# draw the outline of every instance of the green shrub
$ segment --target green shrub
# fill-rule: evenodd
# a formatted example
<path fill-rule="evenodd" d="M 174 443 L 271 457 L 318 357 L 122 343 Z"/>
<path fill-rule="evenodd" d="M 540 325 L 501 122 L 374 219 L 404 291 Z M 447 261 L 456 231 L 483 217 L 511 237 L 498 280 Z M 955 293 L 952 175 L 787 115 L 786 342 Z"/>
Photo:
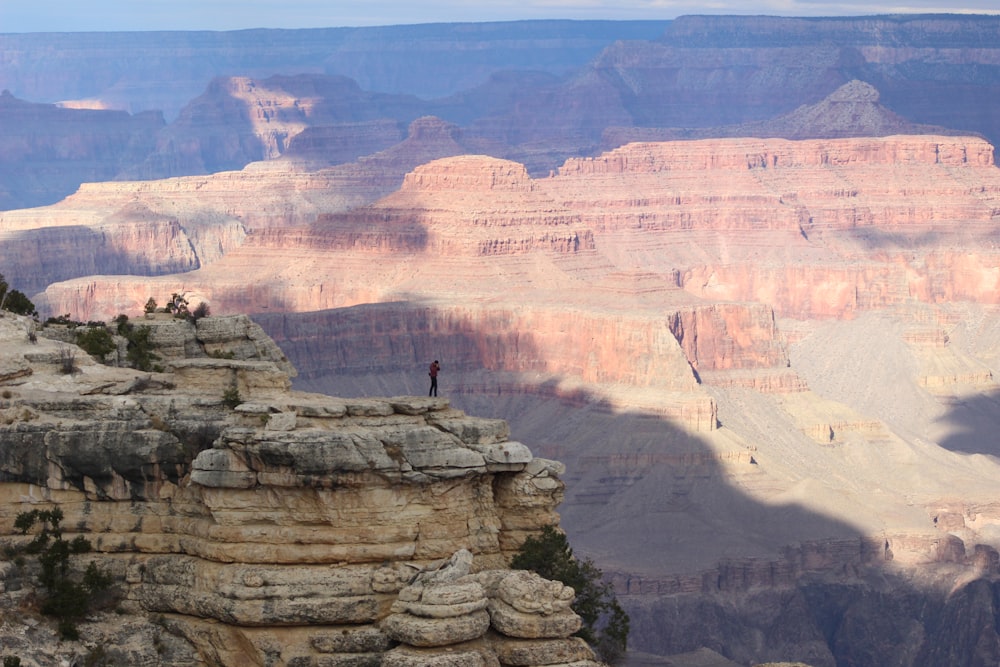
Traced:
<path fill-rule="evenodd" d="M 610 664 L 616 664 L 625 658 L 629 628 L 629 618 L 617 601 L 610 583 L 603 581 L 603 574 L 590 559 L 576 559 L 565 535 L 552 526 L 546 526 L 539 537 L 529 537 L 511 562 L 511 568 L 530 570 L 547 579 L 559 581 L 573 588 L 576 594 L 572 609 L 582 618 L 583 624 L 577 635 L 589 643 L 601 660 Z"/>
<path fill-rule="evenodd" d="M 223 395 L 222 402 L 224 405 L 230 408 L 234 408 L 242 403 L 242 399 L 236 386 L 232 386 L 226 390 Z"/>
<path fill-rule="evenodd" d="M 118 334 L 126 338 L 127 342 L 126 358 L 130 367 L 143 371 L 162 370 L 153 363 L 160 359 L 153 351 L 155 347 L 150 338 L 152 330 L 149 326 L 143 325 L 137 327 L 130 323 L 126 315 L 120 314 L 113 321 L 116 325 Z"/>
<path fill-rule="evenodd" d="M 16 314 L 25 315 L 33 317 L 37 317 L 38 313 L 34 305 L 27 296 L 18 290 L 11 290 L 3 297 L 4 301 L 4 305 L 3 309 Z"/>
<path fill-rule="evenodd" d="M 127 358 L 133 368 L 144 371 L 148 371 L 153 370 L 153 362 L 160 357 L 153 352 L 154 346 L 150 338 L 152 331 L 149 326 L 139 326 L 131 330 L 128 340 Z"/>
<path fill-rule="evenodd" d="M 40 567 L 39 582 L 44 588 L 46 593 L 41 606 L 42 613 L 56 618 L 59 632 L 63 639 L 79 639 L 79 634 L 76 625 L 88 610 L 95 595 L 109 588 L 112 582 L 111 577 L 99 569 L 93 561 L 89 565 L 80 582 L 70 577 L 69 562 L 70 556 L 91 551 L 91 542 L 82 536 L 78 536 L 71 541 L 63 540 L 61 528 L 63 513 L 59 508 L 50 510 L 35 510 L 19 513 L 15 520 L 15 528 L 26 534 L 38 524 L 40 528 L 30 543 L 24 547 L 25 553 L 37 556 Z"/>
<path fill-rule="evenodd" d="M 66 325 L 71 329 L 82 325 L 84 323 L 72 319 L 69 313 L 57 316 L 51 316 L 45 320 L 45 324 L 48 325 L 56 324 L 61 325 Z"/>
<path fill-rule="evenodd" d="M 150 297 L 147 301 L 144 307 L 144 312 L 148 314 L 151 313 L 155 313 L 157 308 L 157 303 L 153 297 Z"/>
<path fill-rule="evenodd" d="M 76 344 L 91 356 L 99 360 L 103 361 L 106 356 L 118 348 L 107 328 L 103 324 L 98 327 L 89 327 L 82 331 L 76 334 Z"/>
<path fill-rule="evenodd" d="M 0 309 L 23 315 L 28 315 L 34 317 L 38 315 L 34 305 L 23 293 L 16 289 L 10 290 L 9 285 L 2 274 L 0 274 Z"/>
<path fill-rule="evenodd" d="M 119 314 L 111 321 L 115 325 L 115 329 L 118 335 L 126 337 L 128 332 L 133 327 L 129 322 L 128 316 L 124 314 Z"/>

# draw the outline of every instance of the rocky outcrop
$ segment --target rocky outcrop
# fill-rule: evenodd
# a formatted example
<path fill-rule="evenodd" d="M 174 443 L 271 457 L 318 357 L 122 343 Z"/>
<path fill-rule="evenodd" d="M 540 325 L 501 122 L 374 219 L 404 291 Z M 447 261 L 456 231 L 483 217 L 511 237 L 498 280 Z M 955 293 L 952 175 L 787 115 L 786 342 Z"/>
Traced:
<path fill-rule="evenodd" d="M 435 665 L 534 665 L 572 664 L 581 667 L 597 667 L 592 652 L 582 640 L 570 636 L 580 628 L 581 619 L 569 608 L 574 596 L 573 589 L 526 571 L 484 571 L 477 574 L 470 574 L 471 554 L 460 551 L 442 568 L 418 574 L 412 583 L 400 591 L 391 613 L 382 623 L 382 630 L 399 645 L 386 654 L 383 664 L 406 666 L 429 664 L 428 649 L 446 649 L 447 653 Z"/>
<path fill-rule="evenodd" d="M 405 665 L 446 664 L 457 652 L 487 666 L 513 652 L 596 665 L 587 646 L 569 638 L 581 621 L 568 607 L 573 590 L 541 579 L 512 578 L 505 562 L 527 536 L 559 519 L 554 510 L 562 496 L 561 464 L 533 457 L 525 445 L 510 440 L 504 421 L 469 417 L 438 398 L 341 399 L 289 391 L 289 362 L 269 338 L 246 317 L 202 318 L 193 322 L 158 313 L 132 324 L 149 327 L 160 370 L 150 373 L 98 364 L 65 340 L 73 335 L 63 324 L 40 330 L 36 343 L 27 339 L 28 320 L 9 315 L 0 319 L 3 341 L 3 421 L 0 425 L 0 537 L 9 547 L 26 541 L 14 528 L 15 516 L 31 509 L 60 508 L 66 528 L 92 540 L 97 562 L 115 577 L 123 609 L 158 622 L 201 663 L 234 664 L 309 664 L 326 660 Z M 23 604 L 31 581 L 21 569 L 4 567 L 2 606 Z M 49 655 L 45 646 L 18 643 L 22 658 Z"/>

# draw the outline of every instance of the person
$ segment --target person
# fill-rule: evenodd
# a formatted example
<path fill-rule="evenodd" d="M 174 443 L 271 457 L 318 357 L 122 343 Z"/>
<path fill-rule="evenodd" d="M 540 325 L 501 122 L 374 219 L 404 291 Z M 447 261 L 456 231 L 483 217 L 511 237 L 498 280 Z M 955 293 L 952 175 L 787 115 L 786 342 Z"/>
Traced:
<path fill-rule="evenodd" d="M 431 382 L 428 396 L 437 396 L 437 377 L 440 370 L 440 365 L 438 360 L 434 360 L 430 365 L 429 370 L 429 375 L 431 379 Z"/>

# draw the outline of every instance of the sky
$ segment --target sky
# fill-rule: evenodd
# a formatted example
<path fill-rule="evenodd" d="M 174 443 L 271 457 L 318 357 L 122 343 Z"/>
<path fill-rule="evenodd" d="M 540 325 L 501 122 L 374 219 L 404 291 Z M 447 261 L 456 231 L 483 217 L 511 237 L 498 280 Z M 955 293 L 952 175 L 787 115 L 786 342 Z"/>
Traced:
<path fill-rule="evenodd" d="M 763 14 L 783 16 L 839 16 L 896 13 L 1000 13 L 997 0 L 901 0 L 895 3 L 878 0 L 829 1 L 823 0 L 727 0 L 611 0 L 0 0 L 0 33 L 27 32 L 186 30 L 236 30 L 250 28 L 300 28 L 385 25 L 442 22 L 471 22 L 534 19 L 563 19 L 664 20 L 687 14 Z"/>

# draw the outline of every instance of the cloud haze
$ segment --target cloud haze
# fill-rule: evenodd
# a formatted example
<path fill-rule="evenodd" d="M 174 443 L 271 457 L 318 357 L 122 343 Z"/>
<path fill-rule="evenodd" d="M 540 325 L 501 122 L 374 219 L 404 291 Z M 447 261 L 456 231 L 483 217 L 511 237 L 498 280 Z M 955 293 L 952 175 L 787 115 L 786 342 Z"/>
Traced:
<path fill-rule="evenodd" d="M 686 14 L 766 14 L 788 16 L 832 16 L 898 13 L 999 13 L 995 0 L 909 0 L 905 2 L 835 2 L 824 0 L 761 0 L 751 3 L 740 0 L 582 0 L 433 0 L 417 3 L 410 0 L 180 0 L 9 0 L 0 0 L 0 32 L 159 30 L 231 30 L 260 27 L 292 28 L 383 25 L 436 22 L 490 21 L 551 18 L 580 19 L 667 19 Z"/>

